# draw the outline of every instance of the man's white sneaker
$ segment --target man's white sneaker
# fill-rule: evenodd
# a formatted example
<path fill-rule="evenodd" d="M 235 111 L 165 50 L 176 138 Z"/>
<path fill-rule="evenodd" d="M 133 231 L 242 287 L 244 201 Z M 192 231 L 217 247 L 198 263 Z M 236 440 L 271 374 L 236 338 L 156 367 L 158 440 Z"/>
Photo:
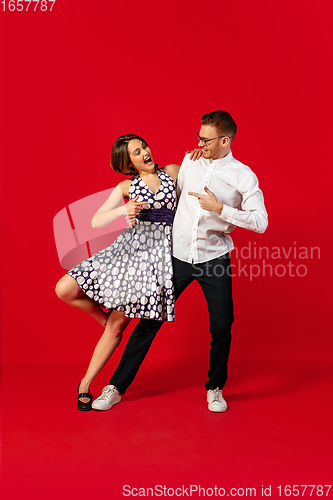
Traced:
<path fill-rule="evenodd" d="M 208 390 L 207 393 L 208 409 L 213 412 L 225 412 L 227 409 L 227 404 L 222 395 L 222 392 L 218 387 L 214 390 Z"/>
<path fill-rule="evenodd" d="M 117 388 L 113 385 L 106 385 L 103 389 L 101 396 L 94 400 L 92 404 L 92 408 L 96 410 L 109 410 L 114 405 L 121 401 L 121 396 Z"/>

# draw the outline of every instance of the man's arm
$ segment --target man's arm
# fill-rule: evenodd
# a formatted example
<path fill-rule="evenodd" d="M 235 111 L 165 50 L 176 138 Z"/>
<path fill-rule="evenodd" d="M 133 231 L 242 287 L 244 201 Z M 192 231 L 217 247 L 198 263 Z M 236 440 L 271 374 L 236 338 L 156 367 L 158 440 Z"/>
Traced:
<path fill-rule="evenodd" d="M 268 218 L 266 209 L 264 203 L 263 193 L 259 188 L 258 179 L 252 171 L 244 180 L 241 186 L 240 194 L 242 195 L 241 210 L 225 205 L 224 204 L 220 215 L 221 219 L 235 225 L 261 234 L 264 233 L 268 225 Z"/>
<path fill-rule="evenodd" d="M 222 220 L 239 227 L 256 232 L 262 233 L 266 230 L 268 223 L 267 213 L 265 208 L 263 196 L 262 192 L 259 188 L 258 181 L 254 173 L 250 172 L 241 185 L 240 192 L 242 199 L 241 205 L 242 211 L 221 203 L 213 192 L 206 187 L 204 188 L 207 195 L 202 195 L 192 192 L 188 194 L 198 197 L 201 208 L 218 213 Z"/>

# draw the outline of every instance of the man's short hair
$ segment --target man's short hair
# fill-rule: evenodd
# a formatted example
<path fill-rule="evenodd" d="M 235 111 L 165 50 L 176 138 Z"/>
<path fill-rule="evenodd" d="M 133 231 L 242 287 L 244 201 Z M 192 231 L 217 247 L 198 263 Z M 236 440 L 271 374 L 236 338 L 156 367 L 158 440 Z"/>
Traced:
<path fill-rule="evenodd" d="M 203 115 L 201 119 L 202 125 L 214 125 L 218 131 L 219 135 L 225 135 L 229 136 L 232 142 L 237 132 L 237 126 L 235 122 L 231 116 L 227 111 L 222 110 L 218 110 Z"/>

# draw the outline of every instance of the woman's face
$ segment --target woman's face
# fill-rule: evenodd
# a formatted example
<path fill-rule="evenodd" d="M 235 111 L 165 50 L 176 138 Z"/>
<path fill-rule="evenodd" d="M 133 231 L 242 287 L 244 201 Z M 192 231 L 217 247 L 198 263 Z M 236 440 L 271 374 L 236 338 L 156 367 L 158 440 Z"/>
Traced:
<path fill-rule="evenodd" d="M 138 139 L 134 139 L 128 142 L 128 152 L 131 163 L 138 172 L 147 170 L 151 170 L 155 165 L 151 153 L 150 148 L 144 143 Z"/>

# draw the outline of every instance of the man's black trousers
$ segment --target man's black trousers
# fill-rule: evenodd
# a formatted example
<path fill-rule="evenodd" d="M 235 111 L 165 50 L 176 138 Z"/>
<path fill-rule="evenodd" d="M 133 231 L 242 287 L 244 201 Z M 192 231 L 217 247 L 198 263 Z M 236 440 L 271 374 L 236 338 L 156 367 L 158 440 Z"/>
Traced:
<path fill-rule="evenodd" d="M 233 322 L 232 281 L 231 275 L 230 256 L 227 254 L 202 264 L 190 264 L 173 258 L 173 265 L 175 297 L 178 298 L 185 289 L 192 281 L 197 280 L 202 289 L 208 305 L 211 338 L 210 349 L 210 357 L 208 375 L 208 380 L 205 385 L 206 390 L 224 387 L 227 379 L 227 368 L 231 339 L 231 326 Z M 137 372 L 148 351 L 153 340 L 163 323 L 160 321 L 141 319 L 130 336 L 118 366 L 109 383 L 115 386 L 121 394 L 125 392 L 134 379 Z M 188 314 L 195 314 L 197 304 L 188 302 Z M 196 331 L 193 335 L 201 335 L 201 327 Z"/>

